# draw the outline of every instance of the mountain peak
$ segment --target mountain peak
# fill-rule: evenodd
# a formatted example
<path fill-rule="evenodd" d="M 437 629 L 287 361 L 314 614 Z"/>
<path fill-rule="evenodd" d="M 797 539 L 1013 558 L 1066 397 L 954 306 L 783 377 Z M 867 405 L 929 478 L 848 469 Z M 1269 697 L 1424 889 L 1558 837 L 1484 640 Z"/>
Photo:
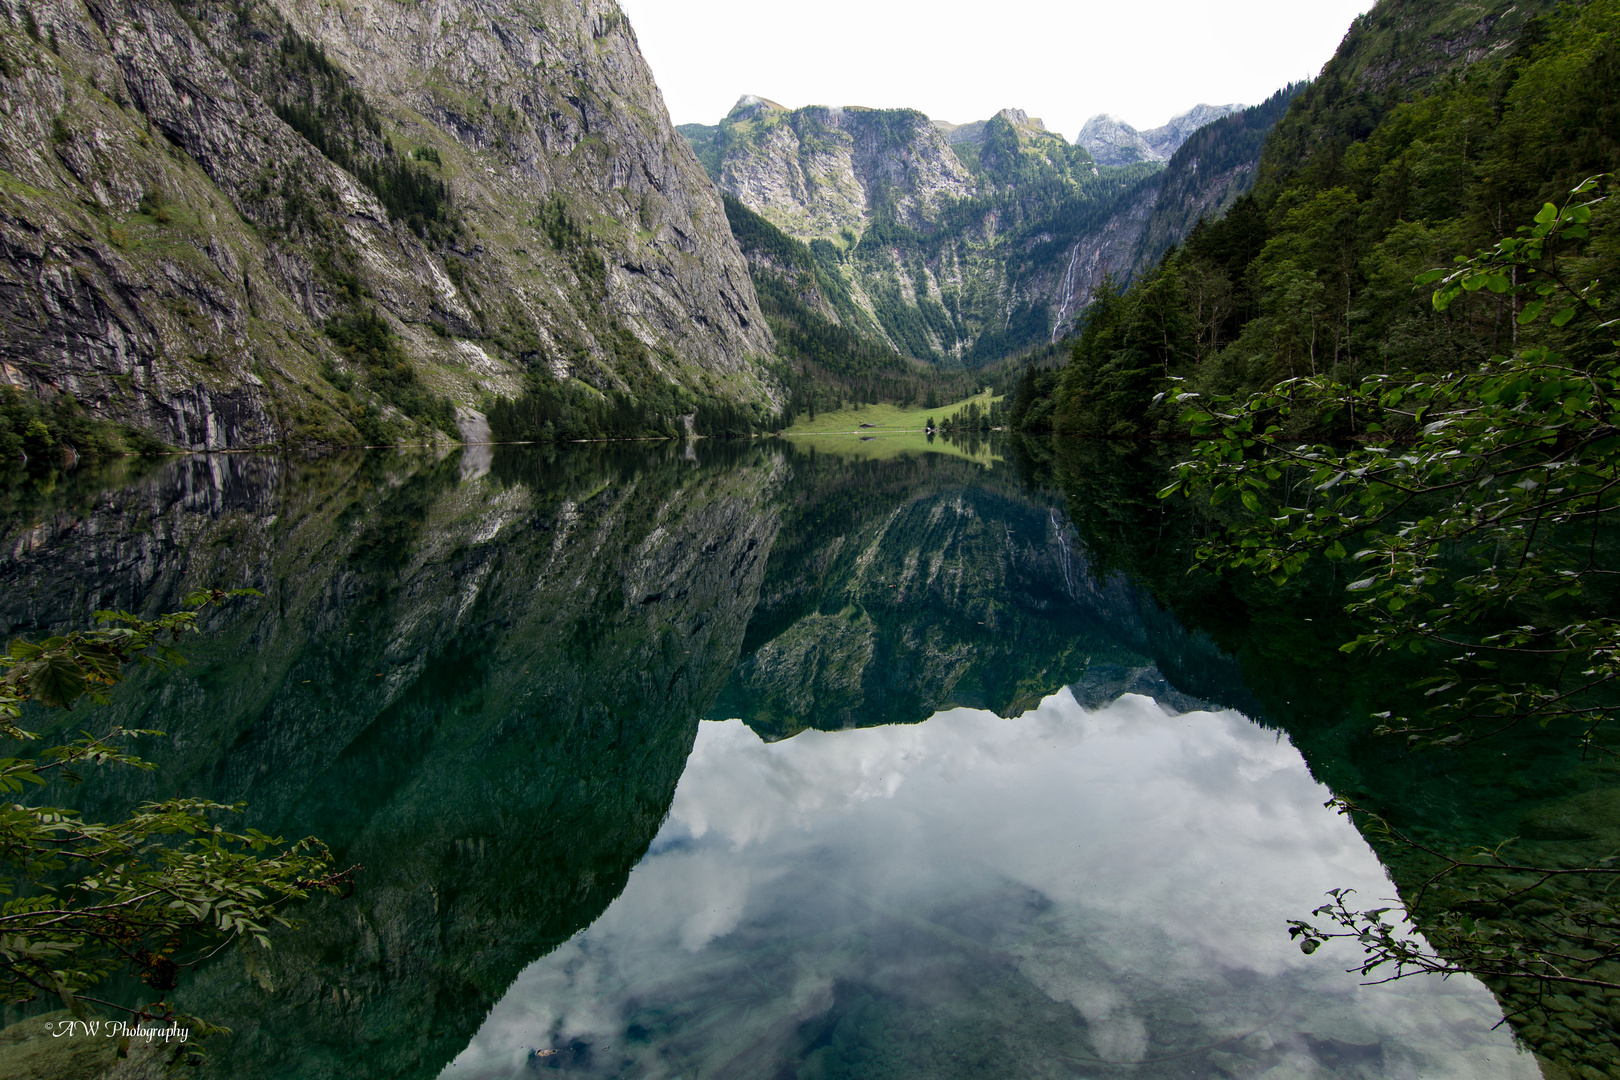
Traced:
<path fill-rule="evenodd" d="M 1146 131 L 1139 131 L 1118 117 L 1105 113 L 1094 116 L 1082 127 L 1076 141 L 1086 148 L 1099 164 L 1116 166 L 1146 161 L 1167 161 L 1194 131 L 1214 121 L 1243 110 L 1242 104 L 1212 105 L 1201 103 L 1173 117 L 1164 126 Z"/>
<path fill-rule="evenodd" d="M 963 124 L 957 124 L 935 120 L 933 124 L 951 144 L 975 143 L 982 142 L 988 120 L 975 121 Z M 1029 117 L 1025 110 L 1014 108 L 1004 108 L 992 117 L 1006 120 L 1022 135 L 1056 135 L 1047 129 L 1041 119 Z"/>
<path fill-rule="evenodd" d="M 731 111 L 731 116 L 747 111 L 764 111 L 785 112 L 789 111 L 786 107 L 770 99 L 754 94 L 744 94 L 738 100 Z"/>

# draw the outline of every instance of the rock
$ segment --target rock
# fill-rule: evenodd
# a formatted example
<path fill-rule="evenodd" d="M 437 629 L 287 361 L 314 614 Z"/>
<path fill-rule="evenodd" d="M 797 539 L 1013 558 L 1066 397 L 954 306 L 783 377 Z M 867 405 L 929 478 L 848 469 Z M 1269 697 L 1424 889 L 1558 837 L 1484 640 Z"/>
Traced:
<path fill-rule="evenodd" d="M 15 21 L 0 27 L 6 59 L 0 89 L 0 345 L 6 379 L 45 399 L 71 392 L 90 414 L 186 449 L 357 442 L 358 402 L 333 371 L 348 365 L 321 329 L 335 312 L 376 309 L 425 386 L 462 406 L 517 389 L 525 368 L 626 388 L 647 369 L 690 390 L 768 405 L 777 395 L 757 363 L 774 345 L 716 194 L 685 141 L 674 131 L 629 25 L 612 0 L 432 4 L 275 2 L 244 6 L 201 0 L 180 13 L 152 0 L 42 0 L 30 8 L 58 51 L 30 39 Z M 379 179 L 393 169 L 444 189 L 452 213 L 433 227 Z M 560 248 L 538 222 L 548 199 L 579 232 Z M 403 438 L 447 437 L 416 429 L 383 398 Z"/>
<path fill-rule="evenodd" d="M 1238 104 L 1215 106 L 1202 104 L 1174 117 L 1163 126 L 1140 133 L 1129 124 L 1111 114 L 1100 114 L 1089 119 L 1082 128 L 1076 140 L 1079 145 L 1084 146 L 1101 165 L 1121 166 L 1141 162 L 1168 161 L 1194 131 L 1225 116 L 1242 111 L 1246 107 Z"/>

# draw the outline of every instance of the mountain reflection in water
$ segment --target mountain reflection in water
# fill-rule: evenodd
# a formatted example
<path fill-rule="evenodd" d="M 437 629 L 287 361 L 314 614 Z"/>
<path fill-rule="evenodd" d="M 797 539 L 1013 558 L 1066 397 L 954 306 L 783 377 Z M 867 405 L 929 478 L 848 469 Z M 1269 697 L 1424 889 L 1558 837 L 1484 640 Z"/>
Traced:
<path fill-rule="evenodd" d="M 1391 890 L 1377 861 L 1350 823 L 1322 805 L 1326 796 L 1289 743 L 1233 712 L 1173 714 L 1134 694 L 1089 713 L 1065 690 L 1015 720 L 971 710 L 945 711 L 923 724 L 830 733 L 810 731 L 771 745 L 737 721 L 703 724 L 664 827 L 618 899 L 593 926 L 524 971 L 443 1080 L 529 1075 L 537 1065 L 576 1075 L 649 1077 L 1309 1076 L 1494 1078 L 1538 1076 L 1532 1059 L 1515 1051 L 1492 996 L 1470 979 L 1371 986 L 1294 948 L 1281 928 L 1338 884 L 1383 896 Z"/>
<path fill-rule="evenodd" d="M 94 608 L 171 611 L 193 587 L 252 585 L 265 596 L 211 616 L 184 669 L 139 673 L 101 720 L 168 732 L 140 746 L 156 773 L 108 773 L 61 797 L 100 817 L 171 792 L 249 803 L 247 824 L 290 837 L 316 833 L 363 871 L 353 899 L 312 901 L 271 953 L 235 949 L 185 983 L 176 1004 L 236 1031 L 213 1045 L 203 1075 L 234 1080 L 503 1076 L 529 1069 L 631 1077 L 1188 1076 L 1530 1076 L 1487 993 L 1468 978 L 1358 990 L 1347 953 L 1302 957 L 1285 932 L 1337 885 L 1392 895 L 1373 855 L 1277 732 L 1243 718 L 1263 716 L 1238 664 L 1121 574 L 1102 575 L 1051 492 L 1030 487 L 1012 465 L 923 452 L 863 460 L 777 442 L 479 449 L 448 457 L 379 454 L 315 459 L 197 456 L 0 489 L 0 620 L 13 635 L 81 625 Z"/>

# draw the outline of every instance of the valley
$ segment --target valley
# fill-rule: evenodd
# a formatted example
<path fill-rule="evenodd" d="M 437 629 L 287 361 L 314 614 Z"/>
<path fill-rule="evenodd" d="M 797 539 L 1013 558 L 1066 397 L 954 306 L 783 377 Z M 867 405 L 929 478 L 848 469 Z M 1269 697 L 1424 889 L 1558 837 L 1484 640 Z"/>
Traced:
<path fill-rule="evenodd" d="M 678 59 L 730 80 L 746 59 L 779 60 L 783 88 L 728 84 L 694 123 L 679 123 L 618 0 L 0 0 L 0 616 L 10 643 L 0 669 L 0 863 L 0 1074 L 44 1080 L 146 1080 L 183 1063 L 204 1077 L 769 1077 L 1600 1080 L 1620 1079 L 1620 773 L 1612 722 L 1620 703 L 1620 292 L 1620 0 L 1378 0 L 1347 21 L 1337 47 L 1254 93 L 1183 80 L 1145 35 L 1095 37 L 1100 12 L 1044 10 L 1016 57 L 1070 79 L 1075 100 L 1040 100 L 1014 79 L 949 119 L 907 105 L 940 100 L 915 77 L 864 107 L 845 57 L 816 57 L 814 93 L 788 76 L 798 43 L 748 39 L 777 12 L 683 14 L 714 40 Z M 953 63 L 897 38 L 879 64 L 972 84 L 994 69 L 988 28 L 939 16 L 916 39 L 958 41 Z M 198 1040 L 122 1048 L 63 1037 L 112 1016 L 195 1025 Z M 1274 59 L 1259 5 L 1199 10 L 1241 34 L 1227 66 Z M 1212 26 L 1153 0 L 1142 11 L 1165 40 Z M 1090 78 L 1104 53 L 1137 66 L 1104 97 Z M 1137 127 L 1146 86 L 1181 111 Z"/>

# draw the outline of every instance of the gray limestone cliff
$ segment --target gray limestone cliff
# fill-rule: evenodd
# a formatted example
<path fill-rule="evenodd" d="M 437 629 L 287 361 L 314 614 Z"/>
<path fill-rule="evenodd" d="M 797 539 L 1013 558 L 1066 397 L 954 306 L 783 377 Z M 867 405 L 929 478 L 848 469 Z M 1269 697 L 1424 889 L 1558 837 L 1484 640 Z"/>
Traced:
<path fill-rule="evenodd" d="M 917 111 L 813 106 L 795 110 L 749 95 L 715 129 L 692 125 L 682 130 L 694 141 L 720 188 L 794 239 L 809 244 L 823 270 L 838 277 L 860 311 L 842 313 L 841 321 L 852 330 L 874 334 L 901 353 L 943 364 L 981 363 L 1059 336 L 1072 325 L 1094 280 L 1080 275 L 1123 271 L 1107 221 L 1118 213 L 1131 218 L 1158 165 L 1099 170 L 1089 155 L 1020 110 L 1008 109 L 985 121 L 957 125 L 935 122 Z"/>
<path fill-rule="evenodd" d="M 1088 119 L 1075 140 L 1089 151 L 1099 164 L 1119 166 L 1145 161 L 1168 161 L 1194 131 L 1224 117 L 1243 110 L 1244 106 L 1236 104 L 1217 106 L 1199 104 L 1186 112 L 1179 114 L 1160 127 L 1141 132 L 1111 114 L 1101 114 Z"/>
<path fill-rule="evenodd" d="M 723 191 L 791 237 L 811 246 L 820 276 L 835 276 L 851 300 L 832 317 L 852 331 L 881 338 L 898 352 L 942 364 L 983 364 L 1072 333 L 1097 287 L 1107 278 L 1122 283 L 1156 260 L 1167 244 L 1182 240 L 1198 216 L 1158 213 L 1163 166 L 1190 137 L 1226 119 L 1238 106 L 1198 106 L 1152 132 L 1138 133 L 1110 120 L 1118 140 L 1100 139 L 1104 118 L 1094 119 L 1073 145 L 1021 110 L 1008 108 L 987 120 L 958 124 L 929 119 L 916 111 L 815 107 L 793 110 L 750 94 L 718 126 L 686 125 L 682 129 Z M 1253 182 L 1259 143 L 1223 177 L 1208 173 L 1176 188 L 1177 204 L 1218 213 Z M 1115 144 L 1139 146 L 1139 152 L 1120 152 Z"/>
<path fill-rule="evenodd" d="M 686 142 L 675 133 L 628 23 L 612 0 L 323 4 L 305 0 L 43 0 L 0 4 L 0 380 L 46 400 L 70 393 L 90 416 L 186 449 L 357 442 L 363 437 L 432 438 L 490 394 L 514 394 L 529 370 L 625 391 L 651 377 L 711 397 L 764 404 L 774 396 L 756 362 L 774 347 L 718 198 Z"/>

